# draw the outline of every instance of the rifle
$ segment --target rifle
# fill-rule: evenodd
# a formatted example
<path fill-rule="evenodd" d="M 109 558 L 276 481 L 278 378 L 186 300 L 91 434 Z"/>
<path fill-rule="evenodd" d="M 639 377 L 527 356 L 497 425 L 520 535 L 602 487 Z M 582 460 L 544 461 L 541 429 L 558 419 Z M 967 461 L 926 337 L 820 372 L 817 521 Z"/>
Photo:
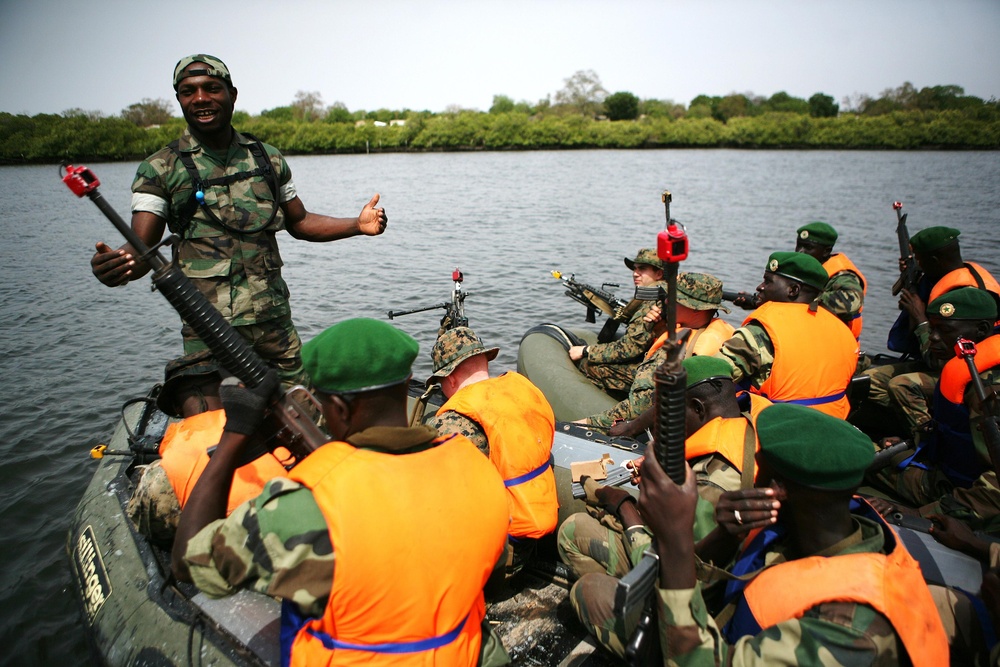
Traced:
<path fill-rule="evenodd" d="M 728 301 L 745 310 L 753 310 L 758 306 L 756 293 L 747 293 L 722 289 L 722 300 Z"/>
<path fill-rule="evenodd" d="M 901 261 L 904 267 L 892 288 L 892 295 L 896 296 L 902 289 L 915 292 L 921 275 L 910 247 L 910 236 L 906 224 L 907 214 L 902 213 L 903 202 L 895 201 L 892 206 L 897 216 L 897 224 L 896 231 L 899 247 Z"/>
<path fill-rule="evenodd" d="M 452 279 L 454 283 L 451 300 L 442 302 L 432 305 L 408 310 L 398 311 L 388 310 L 387 315 L 390 320 L 401 316 L 443 308 L 446 312 L 441 321 L 441 332 L 455 328 L 468 326 L 468 320 L 464 313 L 464 300 L 470 293 L 462 291 L 462 283 L 465 277 L 457 266 L 452 273 Z"/>
<path fill-rule="evenodd" d="M 655 395 L 654 402 L 654 453 L 658 462 L 674 483 L 682 486 L 685 476 L 685 410 L 686 372 L 683 368 L 680 357 L 683 349 L 683 337 L 676 336 L 676 293 L 678 264 L 688 256 L 688 239 L 685 229 L 670 217 L 671 192 L 664 191 L 661 198 L 666 211 L 666 228 L 657 235 L 657 255 L 666 264 L 665 275 L 667 286 L 664 303 L 668 334 L 668 357 L 654 372 Z M 643 649 L 653 621 L 651 598 L 658 575 L 658 557 L 653 549 L 649 547 L 644 553 L 639 563 L 619 581 L 616 589 L 614 611 L 624 617 L 627 610 L 642 602 L 644 608 L 639 623 L 626 649 L 626 658 L 635 666 L 644 660 Z"/>
<path fill-rule="evenodd" d="M 994 470 L 1000 476 L 1000 416 L 1000 407 L 998 397 L 995 391 L 991 389 L 988 395 L 975 362 L 977 351 L 976 344 L 969 339 L 959 338 L 956 343 L 955 349 L 956 355 L 964 359 L 970 372 L 970 379 L 976 395 L 980 402 L 982 415 L 980 426 Z"/>
<path fill-rule="evenodd" d="M 159 252 L 161 246 L 176 243 L 180 238 L 172 234 L 150 248 L 139 237 L 102 196 L 98 189 L 100 182 L 90 169 L 84 166 L 65 165 L 66 174 L 61 178 L 75 195 L 90 198 L 139 254 L 138 259 L 152 267 L 152 289 L 161 293 L 208 347 L 220 364 L 249 387 L 257 387 L 268 371 L 268 366 L 183 273 L 177 263 L 167 262 Z M 244 464 L 278 447 L 287 448 L 297 462 L 329 441 L 329 436 L 322 431 L 310 417 L 310 412 L 291 395 L 303 387 L 292 387 L 286 391 L 268 408 L 260 438 L 252 442 L 243 459 Z M 306 391 L 307 396 L 315 403 L 315 399 Z"/>

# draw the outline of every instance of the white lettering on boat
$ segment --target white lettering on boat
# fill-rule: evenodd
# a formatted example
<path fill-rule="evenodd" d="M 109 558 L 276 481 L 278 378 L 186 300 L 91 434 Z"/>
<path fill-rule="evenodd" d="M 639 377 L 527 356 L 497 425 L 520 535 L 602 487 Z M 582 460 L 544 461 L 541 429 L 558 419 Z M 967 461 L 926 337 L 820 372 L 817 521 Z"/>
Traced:
<path fill-rule="evenodd" d="M 93 623 L 96 616 L 105 602 L 112 592 L 111 585 L 92 527 L 88 524 L 79 535 L 74 551 L 74 558 L 80 578 L 82 598 L 89 622 Z"/>

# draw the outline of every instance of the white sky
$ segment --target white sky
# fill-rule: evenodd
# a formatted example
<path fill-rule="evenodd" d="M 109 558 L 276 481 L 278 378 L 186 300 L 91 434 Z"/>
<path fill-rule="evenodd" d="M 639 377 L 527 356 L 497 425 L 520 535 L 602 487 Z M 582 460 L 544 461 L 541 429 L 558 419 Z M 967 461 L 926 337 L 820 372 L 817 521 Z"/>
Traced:
<path fill-rule="evenodd" d="M 385 108 L 443 111 L 452 104 L 487 111 L 496 93 L 533 103 L 563 88 L 565 79 L 578 70 L 594 70 L 608 92 L 629 91 L 642 98 L 670 99 L 687 105 L 694 96 L 749 92 L 767 97 L 781 90 L 802 99 L 822 91 L 838 101 L 857 92 L 875 96 L 908 80 L 918 87 L 955 83 L 979 98 L 1000 97 L 1000 0 L 353 0 L 240 0 L 144 2 L 116 0 L 0 0 L 0 111 L 33 114 L 79 108 L 113 114 L 144 98 L 173 98 L 172 67 L 184 55 L 201 52 L 216 55 L 228 64 L 239 92 L 237 108 L 252 113 L 292 103 L 297 91 L 319 91 L 326 105 L 342 101 L 351 111 Z"/>

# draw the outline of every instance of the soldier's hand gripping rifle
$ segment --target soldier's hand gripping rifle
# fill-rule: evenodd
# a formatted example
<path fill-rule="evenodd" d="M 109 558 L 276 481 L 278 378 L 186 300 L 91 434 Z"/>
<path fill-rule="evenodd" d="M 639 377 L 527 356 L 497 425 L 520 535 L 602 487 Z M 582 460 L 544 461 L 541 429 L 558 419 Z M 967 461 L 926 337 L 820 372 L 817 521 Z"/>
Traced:
<path fill-rule="evenodd" d="M 619 299 L 607 288 L 612 287 L 616 288 L 621 286 L 617 283 L 602 283 L 601 288 L 576 281 L 575 274 L 566 275 L 557 270 L 553 270 L 549 273 L 556 279 L 561 280 L 566 290 L 565 294 L 586 307 L 585 321 L 589 323 L 596 323 L 596 314 L 599 310 L 609 317 L 598 336 L 598 343 L 606 343 L 612 341 L 621 322 L 626 321 L 631 317 L 637 307 L 629 308 L 629 302 Z"/>
<path fill-rule="evenodd" d="M 676 292 L 678 265 L 688 254 L 688 238 L 683 227 L 670 217 L 671 193 L 666 191 L 661 195 L 666 211 L 666 228 L 657 235 L 657 255 L 665 264 L 665 277 L 668 286 L 664 302 L 668 336 L 668 358 L 654 372 L 655 395 L 654 402 L 654 452 L 658 462 L 673 482 L 682 486 L 685 478 L 685 407 L 686 373 L 681 363 L 681 354 L 684 348 L 684 337 L 676 335 Z M 619 581 L 615 596 L 615 614 L 623 615 L 638 604 L 644 605 L 640 621 L 626 649 L 626 657 L 632 665 L 641 664 L 647 635 L 651 632 L 652 618 L 651 598 L 658 574 L 658 557 L 650 547 L 635 567 Z"/>
<path fill-rule="evenodd" d="M 910 247 L 910 236 L 906 224 L 907 214 L 902 213 L 903 202 L 896 201 L 892 204 L 897 216 L 897 224 L 896 231 L 900 253 L 901 271 L 900 275 L 895 282 L 892 288 L 892 295 L 896 296 L 903 288 L 915 293 L 921 275 Z"/>
<path fill-rule="evenodd" d="M 178 265 L 166 261 L 159 253 L 159 247 L 176 241 L 178 237 L 171 235 L 150 249 L 101 195 L 98 189 L 100 182 L 88 167 L 67 165 L 62 180 L 77 197 L 89 197 L 139 254 L 138 259 L 151 267 L 153 288 L 161 293 L 207 346 L 220 364 L 250 388 L 259 385 L 268 371 L 268 366 L 183 273 Z M 242 460 L 246 462 L 278 447 L 286 447 L 298 461 L 327 442 L 329 438 L 309 416 L 309 412 L 291 396 L 294 387 L 280 396 L 269 408 L 264 423 L 264 434 L 253 442 Z"/>
<path fill-rule="evenodd" d="M 452 278 L 454 286 L 450 300 L 423 307 L 408 310 L 396 311 L 387 311 L 388 318 L 392 320 L 396 317 L 443 308 L 446 312 L 441 321 L 441 328 L 439 334 L 454 328 L 468 326 L 468 320 L 464 312 L 464 300 L 470 293 L 462 291 L 462 284 L 465 276 L 457 266 L 452 273 Z"/>
<path fill-rule="evenodd" d="M 1000 398 L 992 388 L 988 392 L 982 381 L 975 360 L 977 352 L 976 344 L 971 340 L 960 338 L 957 342 L 955 348 L 956 355 L 962 358 L 967 364 L 973 389 L 981 405 L 981 420 L 980 427 L 995 472 L 1000 477 Z"/>

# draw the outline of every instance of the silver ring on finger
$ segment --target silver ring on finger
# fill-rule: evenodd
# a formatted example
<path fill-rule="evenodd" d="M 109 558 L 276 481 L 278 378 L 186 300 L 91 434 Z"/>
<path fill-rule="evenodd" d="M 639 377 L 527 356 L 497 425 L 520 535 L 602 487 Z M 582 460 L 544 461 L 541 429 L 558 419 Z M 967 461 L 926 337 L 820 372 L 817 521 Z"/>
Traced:
<path fill-rule="evenodd" d="M 741 514 L 739 510 L 734 510 L 734 516 L 737 523 L 737 524 L 741 525 L 743 524 L 743 520 Z"/>

